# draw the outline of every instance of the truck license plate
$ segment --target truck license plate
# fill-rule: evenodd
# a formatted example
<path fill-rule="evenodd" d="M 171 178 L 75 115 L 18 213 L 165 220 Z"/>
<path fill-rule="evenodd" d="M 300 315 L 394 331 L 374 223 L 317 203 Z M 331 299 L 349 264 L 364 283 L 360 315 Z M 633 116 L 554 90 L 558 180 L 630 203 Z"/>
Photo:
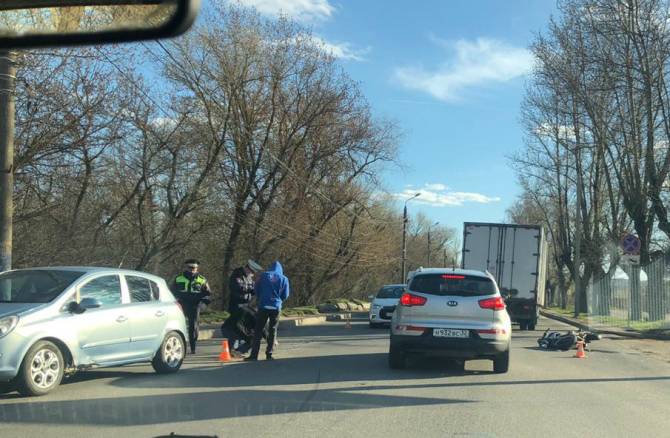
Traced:
<path fill-rule="evenodd" d="M 469 330 L 454 329 L 434 328 L 433 331 L 433 336 L 436 337 L 462 338 L 469 338 Z"/>

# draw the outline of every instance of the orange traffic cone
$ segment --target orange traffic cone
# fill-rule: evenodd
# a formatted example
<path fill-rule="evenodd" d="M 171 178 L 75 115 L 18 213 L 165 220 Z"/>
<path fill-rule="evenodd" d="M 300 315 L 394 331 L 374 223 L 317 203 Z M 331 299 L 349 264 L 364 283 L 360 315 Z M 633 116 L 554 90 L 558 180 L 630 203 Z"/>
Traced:
<path fill-rule="evenodd" d="M 586 355 L 584 349 L 584 342 L 582 341 L 578 341 L 577 344 L 577 351 L 574 357 L 577 358 L 586 358 Z"/>
<path fill-rule="evenodd" d="M 219 356 L 219 361 L 222 362 L 227 362 L 231 360 L 231 354 L 229 348 L 228 340 L 227 339 L 223 339 L 221 346 L 222 350 Z"/>

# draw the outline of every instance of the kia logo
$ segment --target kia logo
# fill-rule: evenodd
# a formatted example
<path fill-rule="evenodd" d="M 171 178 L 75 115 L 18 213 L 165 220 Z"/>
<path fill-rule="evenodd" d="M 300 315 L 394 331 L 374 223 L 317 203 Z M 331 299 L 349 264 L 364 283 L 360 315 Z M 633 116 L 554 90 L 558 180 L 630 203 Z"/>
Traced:
<path fill-rule="evenodd" d="M 448 306 L 453 307 L 457 306 L 459 302 L 451 300 L 453 301 L 448 301 L 447 304 Z"/>

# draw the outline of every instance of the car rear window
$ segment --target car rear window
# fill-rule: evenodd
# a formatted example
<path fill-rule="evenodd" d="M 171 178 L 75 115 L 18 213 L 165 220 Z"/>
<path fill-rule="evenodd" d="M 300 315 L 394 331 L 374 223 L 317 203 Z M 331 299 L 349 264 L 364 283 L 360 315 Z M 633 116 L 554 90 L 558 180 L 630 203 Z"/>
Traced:
<path fill-rule="evenodd" d="M 399 299 L 404 291 L 404 287 L 400 286 L 389 286 L 381 288 L 377 295 L 377 298 L 384 299 L 391 298 L 395 298 Z"/>
<path fill-rule="evenodd" d="M 453 295 L 458 296 L 481 296 L 494 294 L 496 291 L 493 281 L 484 277 L 455 274 L 425 274 L 421 275 L 417 275 L 412 279 L 409 289 L 412 291 L 441 296 Z"/>

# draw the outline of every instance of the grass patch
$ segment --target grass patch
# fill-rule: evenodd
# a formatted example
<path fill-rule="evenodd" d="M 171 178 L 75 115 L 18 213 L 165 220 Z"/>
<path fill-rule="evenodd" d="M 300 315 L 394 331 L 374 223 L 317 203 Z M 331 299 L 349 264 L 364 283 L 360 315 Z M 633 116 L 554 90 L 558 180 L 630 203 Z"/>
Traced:
<path fill-rule="evenodd" d="M 220 323 L 224 321 L 229 317 L 229 313 L 227 311 L 213 310 L 206 310 L 200 314 L 200 322 L 206 324 Z"/>
<path fill-rule="evenodd" d="M 282 309 L 281 316 L 292 317 L 298 316 L 315 315 L 319 315 L 318 309 L 313 306 L 303 306 L 305 307 L 288 308 Z"/>
<path fill-rule="evenodd" d="M 667 321 L 630 321 L 626 319 L 612 316 L 593 315 L 589 315 L 585 313 L 580 313 L 577 319 L 586 323 L 593 324 L 599 324 L 614 327 L 631 329 L 637 331 L 644 331 L 664 329 L 670 329 L 670 323 Z M 570 309 L 563 309 L 559 307 L 548 307 L 547 309 L 558 314 L 569 317 L 574 318 L 574 311 Z"/>
<path fill-rule="evenodd" d="M 346 304 L 352 301 L 346 298 L 338 298 L 336 299 L 330 299 L 326 301 L 326 304 Z"/>
<path fill-rule="evenodd" d="M 547 307 L 547 310 L 557 313 L 563 316 L 572 317 L 574 318 L 574 310 L 568 309 L 570 308 L 564 309 L 563 309 L 559 307 Z M 581 320 L 586 320 L 588 316 L 588 314 L 584 313 L 580 313 L 578 317 L 577 318 Z"/>

